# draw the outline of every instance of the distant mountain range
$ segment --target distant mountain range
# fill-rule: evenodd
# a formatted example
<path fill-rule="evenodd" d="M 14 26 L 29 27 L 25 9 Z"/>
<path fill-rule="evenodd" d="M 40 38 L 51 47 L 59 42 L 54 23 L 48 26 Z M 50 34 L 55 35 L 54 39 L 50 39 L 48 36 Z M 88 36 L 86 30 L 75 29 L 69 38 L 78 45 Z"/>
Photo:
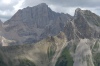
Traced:
<path fill-rule="evenodd" d="M 76 9 L 75 12 L 74 16 L 72 16 L 68 14 L 61 13 L 57 13 L 53 11 L 49 8 L 47 4 L 43 3 L 33 7 L 28 7 L 21 10 L 18 10 L 10 19 L 3 23 L 0 21 L 0 62 L 0 66 L 100 66 L 100 16 L 97 15 L 88 10 L 82 10 L 79 8 Z"/>

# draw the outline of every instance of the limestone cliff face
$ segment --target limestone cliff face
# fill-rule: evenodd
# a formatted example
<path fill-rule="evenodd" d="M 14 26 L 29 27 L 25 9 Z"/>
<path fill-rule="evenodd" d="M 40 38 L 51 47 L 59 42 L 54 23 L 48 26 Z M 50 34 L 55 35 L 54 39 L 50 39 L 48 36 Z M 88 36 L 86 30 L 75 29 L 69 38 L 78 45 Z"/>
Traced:
<path fill-rule="evenodd" d="M 71 20 L 71 21 L 66 23 L 66 25 L 64 29 L 64 33 L 65 32 L 68 39 L 69 40 L 81 38 L 89 38 L 87 39 L 96 38 L 100 38 L 100 25 L 99 27 L 100 22 L 100 20 L 99 22 L 100 17 L 93 13 L 87 10 L 82 10 L 78 8 L 77 10 L 76 8 L 75 14 L 73 20 Z"/>
<path fill-rule="evenodd" d="M 100 29 L 99 23 L 100 25 L 100 20 L 99 22 L 100 17 L 93 13 L 87 10 L 76 10 L 75 14 L 75 18 L 74 21 L 75 25 L 78 30 L 77 34 L 78 32 L 78 36 L 79 34 L 81 38 L 100 38 L 100 31 L 99 27 Z"/>
<path fill-rule="evenodd" d="M 44 3 L 40 4 L 36 6 L 32 7 L 28 7 L 21 10 L 18 10 L 17 14 L 16 12 L 14 16 L 3 24 L 5 32 L 4 31 L 4 35 L 7 39 L 14 40 L 18 43 L 16 44 L 20 43 L 18 44 L 29 44 L 37 42 L 42 39 L 46 38 L 48 36 L 52 36 L 56 35 L 61 31 L 63 30 L 65 23 L 69 21 L 70 19 L 71 21 L 72 16 L 68 15 L 70 14 L 57 13 L 53 11 Z"/>

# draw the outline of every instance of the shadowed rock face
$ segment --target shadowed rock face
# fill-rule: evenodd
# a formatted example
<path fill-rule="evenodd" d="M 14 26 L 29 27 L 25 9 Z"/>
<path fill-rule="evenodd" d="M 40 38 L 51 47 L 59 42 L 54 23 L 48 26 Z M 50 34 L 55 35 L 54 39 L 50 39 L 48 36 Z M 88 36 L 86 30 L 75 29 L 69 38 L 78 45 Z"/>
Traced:
<path fill-rule="evenodd" d="M 79 8 L 78 7 L 75 11 L 75 13 L 74 17 L 73 17 L 68 14 L 61 13 L 57 13 L 53 11 L 44 3 L 43 3 L 41 4 L 40 4 L 36 6 L 32 7 L 28 7 L 21 10 L 17 10 L 19 11 L 7 21 L 3 24 L 3 32 L 2 30 L 3 37 L 9 40 L 13 40 L 18 43 L 14 43 L 16 44 L 28 44 L 35 43 L 49 36 L 53 36 L 58 34 L 61 31 L 65 32 L 67 39 L 68 40 L 82 38 L 100 38 L 100 31 L 99 27 L 100 29 L 99 23 L 100 23 L 99 21 L 100 17 L 88 10 L 82 10 Z"/>
<path fill-rule="evenodd" d="M 72 18 L 73 17 L 68 14 L 61 13 L 57 13 L 53 11 L 44 3 L 40 4 L 36 6 L 32 7 L 28 7 L 21 10 L 18 10 L 17 14 L 16 12 L 14 16 L 3 24 L 5 32 L 3 33 L 5 33 L 4 36 L 8 39 L 12 40 L 16 40 L 19 44 L 28 43 L 28 42 L 30 43 L 34 43 L 42 39 L 47 37 L 48 36 L 53 36 L 57 34 L 61 31 L 63 31 L 65 25 L 68 21 L 72 19 Z M 30 41 L 31 40 L 33 41 Z"/>
<path fill-rule="evenodd" d="M 100 20 L 99 22 L 100 17 L 93 13 L 87 10 L 77 10 L 79 11 L 76 10 L 74 22 L 76 27 L 78 31 L 77 33 L 78 33 L 81 38 L 100 38 L 100 30 L 99 27 L 100 29 L 99 23 L 100 25 Z M 98 26 L 96 24 L 97 22 Z M 94 27 L 93 28 L 93 26 L 94 26 Z M 79 32 L 80 32 L 80 33 L 79 34 Z M 96 33 L 96 34 L 95 35 L 95 33 Z"/>
<path fill-rule="evenodd" d="M 75 35 L 74 28 L 71 22 L 68 22 L 65 27 L 64 30 L 65 33 L 67 38 L 69 41 L 75 38 L 74 33 Z"/>
<path fill-rule="evenodd" d="M 82 10 L 79 8 L 75 10 L 75 14 L 73 20 L 69 22 L 67 22 L 65 28 L 64 29 L 64 33 L 65 31 L 68 40 L 76 39 L 80 38 L 84 38 L 82 39 L 87 38 L 89 39 L 94 38 L 100 38 L 100 25 L 99 27 L 100 20 L 99 22 L 100 17 L 93 13 L 87 10 Z M 98 25 L 96 25 L 97 22 Z M 88 16 L 89 15 L 91 16 Z"/>
<path fill-rule="evenodd" d="M 78 12 L 76 9 L 77 14 L 74 14 L 77 16 L 74 20 L 75 25 L 77 29 L 79 32 L 78 31 L 79 37 L 84 38 L 91 38 L 91 34 L 92 30 L 88 23 L 88 22 L 84 16 L 82 12 L 84 11 L 79 10 Z"/>
<path fill-rule="evenodd" d="M 89 38 L 87 39 L 94 38 L 100 38 L 100 25 L 99 27 L 100 21 L 100 17 L 88 10 L 82 10 L 79 8 L 78 7 L 75 11 L 75 13 L 74 17 L 73 17 L 68 14 L 61 13 L 57 13 L 53 11 L 44 3 L 40 4 L 36 6 L 32 7 L 28 7 L 21 10 L 17 10 L 19 11 L 13 15 L 15 16 L 10 17 L 12 18 L 10 19 L 4 23 L 0 22 L 0 36 L 1 34 L 4 38 L 8 40 L 12 40 L 16 42 L 16 43 L 13 44 L 28 44 L 35 43 L 49 36 L 54 36 L 61 32 L 62 31 L 66 34 L 67 40 L 75 39 L 82 38 Z"/>
<path fill-rule="evenodd" d="M 100 66 L 100 24 L 100 17 L 97 15 L 88 10 L 82 10 L 79 8 L 75 10 L 75 14 L 73 17 L 67 14 L 59 13 L 57 13 L 53 11 L 44 3 L 43 3 L 33 7 L 28 7 L 18 11 L 13 17 L 4 23 L 0 22 L 0 62 L 0 66 L 42 66 Z"/>

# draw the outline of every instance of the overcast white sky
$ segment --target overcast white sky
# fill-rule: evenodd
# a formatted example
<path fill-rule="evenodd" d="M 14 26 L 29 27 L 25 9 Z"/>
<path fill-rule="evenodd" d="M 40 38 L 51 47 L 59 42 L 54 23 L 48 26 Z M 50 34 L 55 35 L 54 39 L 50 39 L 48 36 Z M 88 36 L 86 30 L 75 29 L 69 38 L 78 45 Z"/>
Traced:
<path fill-rule="evenodd" d="M 30 6 L 31 7 L 37 5 L 41 3 L 45 3 L 48 4 L 48 5 L 53 11 L 60 12 L 68 13 L 72 15 L 73 15 L 76 8 L 80 7 L 82 9 L 86 9 L 90 10 L 95 13 L 99 15 L 100 15 L 100 0 L 0 0 L 0 19 L 3 21 L 5 21 L 11 18 L 12 14 L 13 16 L 15 12 L 19 9 L 26 8 L 24 7 Z"/>

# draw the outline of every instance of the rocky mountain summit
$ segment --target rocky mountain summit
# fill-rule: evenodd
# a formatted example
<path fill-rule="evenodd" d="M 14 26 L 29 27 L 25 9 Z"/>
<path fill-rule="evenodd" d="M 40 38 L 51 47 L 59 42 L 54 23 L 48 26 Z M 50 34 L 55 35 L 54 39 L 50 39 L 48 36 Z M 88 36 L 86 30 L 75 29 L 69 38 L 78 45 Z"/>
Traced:
<path fill-rule="evenodd" d="M 72 16 L 71 16 L 68 14 L 61 13 L 57 13 L 53 11 L 44 3 L 40 4 L 36 6 L 32 7 L 28 7 L 21 10 L 17 10 L 19 11 L 13 15 L 15 16 L 10 17 L 12 18 L 10 19 L 3 24 L 3 27 L 5 31 L 4 30 L 4 35 L 2 35 L 8 39 L 13 40 L 14 40 L 18 43 L 16 44 L 27 44 L 27 43 L 29 44 L 34 43 L 42 39 L 47 37 L 48 36 L 53 36 L 57 34 L 61 31 L 63 30 L 65 23 L 69 21 L 70 19 L 71 21 Z"/>
<path fill-rule="evenodd" d="M 78 7 L 75 11 L 75 15 L 73 16 L 72 16 L 68 14 L 61 13 L 57 13 L 53 11 L 44 3 L 43 3 L 33 7 L 28 7 L 21 10 L 17 10 L 19 11 L 13 15 L 11 18 L 4 23 L 0 22 L 0 62 L 0 66 L 100 66 L 100 16 L 97 15 L 88 10 L 82 10 L 79 8 Z"/>

